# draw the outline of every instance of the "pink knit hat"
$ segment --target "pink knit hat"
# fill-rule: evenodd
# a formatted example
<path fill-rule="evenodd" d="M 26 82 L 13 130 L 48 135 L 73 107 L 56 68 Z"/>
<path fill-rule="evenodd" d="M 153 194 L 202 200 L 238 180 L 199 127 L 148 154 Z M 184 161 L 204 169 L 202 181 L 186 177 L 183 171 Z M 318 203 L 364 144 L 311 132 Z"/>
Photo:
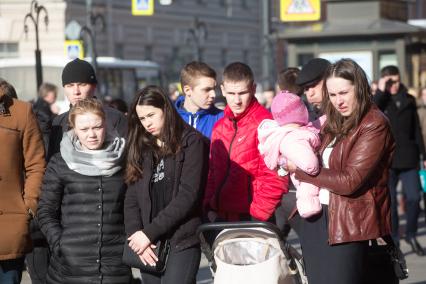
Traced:
<path fill-rule="evenodd" d="M 308 111 L 305 105 L 300 97 L 294 94 L 287 91 L 280 91 L 274 98 L 271 105 L 271 110 L 274 120 L 277 121 L 280 126 L 291 123 L 296 123 L 302 125 L 307 125 L 309 121 Z"/>

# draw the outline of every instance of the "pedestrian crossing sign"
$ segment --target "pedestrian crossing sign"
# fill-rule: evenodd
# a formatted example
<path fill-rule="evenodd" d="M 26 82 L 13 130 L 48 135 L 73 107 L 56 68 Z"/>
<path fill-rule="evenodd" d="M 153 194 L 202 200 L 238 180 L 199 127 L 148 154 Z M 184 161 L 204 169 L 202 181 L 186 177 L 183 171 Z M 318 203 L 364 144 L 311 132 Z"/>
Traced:
<path fill-rule="evenodd" d="M 321 0 L 280 0 L 280 17 L 281 21 L 285 22 L 306 21 L 315 21 L 320 20 L 321 14 Z"/>
<path fill-rule="evenodd" d="M 78 40 L 66 40 L 65 43 L 65 54 L 67 58 L 73 59 L 80 58 L 78 59 L 83 59 L 84 57 L 84 51 L 82 43 L 82 41 Z"/>
<path fill-rule="evenodd" d="M 131 0 L 132 2 L 132 15 L 137 16 L 152 16 L 154 13 L 154 0 Z"/>

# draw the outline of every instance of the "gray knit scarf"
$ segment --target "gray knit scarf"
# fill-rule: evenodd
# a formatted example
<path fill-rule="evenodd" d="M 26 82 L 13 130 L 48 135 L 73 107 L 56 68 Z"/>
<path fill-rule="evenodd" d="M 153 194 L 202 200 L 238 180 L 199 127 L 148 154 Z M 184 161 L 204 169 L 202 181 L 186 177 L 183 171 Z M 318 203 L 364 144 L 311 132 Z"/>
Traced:
<path fill-rule="evenodd" d="M 104 143 L 105 147 L 99 150 L 88 150 L 84 149 L 74 133 L 74 130 L 64 133 L 60 146 L 60 150 L 62 157 L 70 169 L 83 175 L 92 176 L 111 176 L 121 170 L 122 166 L 121 163 L 125 146 L 125 139 L 117 137 L 107 137 Z"/>

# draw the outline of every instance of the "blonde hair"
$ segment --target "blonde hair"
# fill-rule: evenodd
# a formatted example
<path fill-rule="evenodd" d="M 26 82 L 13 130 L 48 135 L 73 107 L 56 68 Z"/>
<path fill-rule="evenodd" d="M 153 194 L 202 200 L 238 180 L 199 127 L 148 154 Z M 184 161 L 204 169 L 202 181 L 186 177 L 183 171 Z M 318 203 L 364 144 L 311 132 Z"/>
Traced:
<path fill-rule="evenodd" d="M 92 98 L 85 98 L 87 99 L 80 100 L 71 108 L 68 119 L 69 125 L 71 129 L 75 127 L 75 120 L 77 115 L 80 115 L 88 113 L 92 113 L 100 117 L 104 122 L 105 120 L 105 114 L 102 103 L 96 99 Z"/>

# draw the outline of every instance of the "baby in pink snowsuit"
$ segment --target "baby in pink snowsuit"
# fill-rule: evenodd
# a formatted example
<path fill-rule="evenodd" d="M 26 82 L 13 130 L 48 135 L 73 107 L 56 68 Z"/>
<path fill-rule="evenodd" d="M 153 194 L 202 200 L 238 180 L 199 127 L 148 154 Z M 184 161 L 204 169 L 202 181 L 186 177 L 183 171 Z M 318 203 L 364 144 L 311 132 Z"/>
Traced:
<path fill-rule="evenodd" d="M 320 145 L 319 129 L 315 128 L 308 120 L 308 112 L 306 107 L 300 97 L 287 91 L 278 94 L 273 100 L 271 109 L 274 120 L 266 119 L 262 121 L 258 128 L 258 135 L 259 143 L 258 148 L 268 168 L 273 169 L 278 169 L 279 176 L 288 174 L 283 168 L 288 160 L 292 161 L 298 168 L 311 175 L 315 175 L 319 170 L 319 162 L 316 153 Z M 319 199 L 319 188 L 311 184 L 298 181 L 291 173 L 291 179 L 297 190 L 296 195 L 297 201 L 296 203 L 299 214 L 305 218 L 309 217 L 321 212 L 321 205 Z"/>

